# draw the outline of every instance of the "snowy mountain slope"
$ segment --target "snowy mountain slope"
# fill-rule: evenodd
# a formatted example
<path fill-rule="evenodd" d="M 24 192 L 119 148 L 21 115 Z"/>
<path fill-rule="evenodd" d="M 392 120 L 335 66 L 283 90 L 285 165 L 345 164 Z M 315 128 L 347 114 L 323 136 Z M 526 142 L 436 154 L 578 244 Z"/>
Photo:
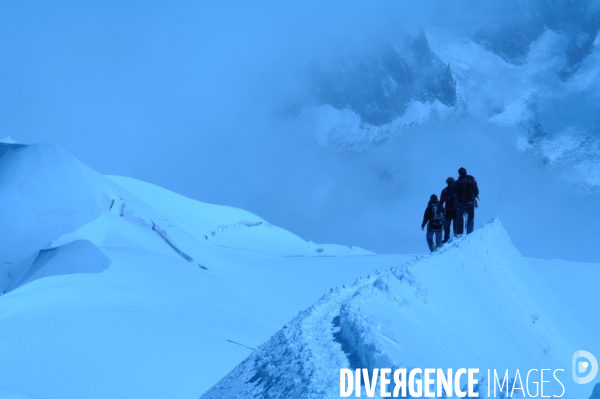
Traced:
<path fill-rule="evenodd" d="M 316 244 L 302 240 L 294 234 L 272 225 L 263 219 L 247 211 L 225 206 L 201 203 L 187 198 L 146 182 L 128 178 L 112 176 L 112 180 L 163 213 L 195 238 L 214 246 L 233 249 L 248 253 L 257 252 L 263 256 L 268 253 L 277 255 L 300 256 L 323 255 L 367 255 L 373 253 L 357 247 L 350 247 L 332 244 Z"/>
<path fill-rule="evenodd" d="M 306 107 L 302 111 L 302 116 L 314 122 L 315 135 L 322 146 L 329 148 L 359 153 L 367 149 L 370 145 L 382 142 L 396 131 L 424 121 L 421 116 L 428 118 L 433 108 L 442 112 L 456 105 L 456 84 L 448 64 L 443 62 L 431 49 L 424 30 L 420 30 L 414 37 L 407 35 L 391 38 L 379 46 L 371 54 L 346 58 L 335 61 L 335 67 L 327 69 L 316 68 L 312 73 L 315 93 L 315 105 Z"/>
<path fill-rule="evenodd" d="M 223 377 L 259 345 L 267 339 L 300 310 L 316 300 L 332 286 L 349 283 L 359 275 L 407 261 L 408 256 L 386 256 L 368 260 L 363 257 L 271 258 L 233 256 L 220 258 L 218 270 L 203 271 L 189 267 L 187 262 L 146 250 L 119 248 L 101 248 L 113 263 L 101 274 L 73 274 L 39 279 L 9 292 L 0 299 L 0 348 L 3 353 L 0 387 L 42 398 L 132 398 L 195 397 Z"/>
<path fill-rule="evenodd" d="M 315 68 L 313 75 L 318 104 L 329 104 L 338 109 L 349 108 L 355 111 L 367 125 L 381 125 L 386 124 L 405 112 L 412 100 L 423 103 L 437 101 L 448 106 L 454 106 L 456 102 L 455 83 L 448 64 L 444 63 L 431 49 L 424 30 L 420 30 L 416 35 L 400 35 L 378 45 L 369 56 L 342 59 L 337 61 L 333 70 L 323 70 Z"/>
<path fill-rule="evenodd" d="M 412 40 L 419 43 L 419 50 L 409 46 L 401 52 L 399 58 L 419 59 L 422 52 L 448 70 L 443 75 L 446 83 L 439 85 L 440 77 L 427 75 L 429 69 L 424 66 L 418 74 L 406 66 L 385 63 L 389 52 L 381 49 L 377 55 L 369 54 L 329 72 L 332 77 L 325 83 L 316 82 L 320 99 L 316 105 L 307 105 L 301 113 L 301 119 L 309 119 L 319 145 L 330 149 L 361 153 L 415 126 L 430 126 L 435 129 L 438 122 L 453 123 L 470 118 L 507 129 L 507 133 L 517 130 L 521 138 L 513 145 L 533 156 L 541 166 L 557 174 L 586 194 L 595 194 L 600 186 L 600 151 L 599 124 L 597 116 L 599 85 L 598 75 L 599 39 L 598 7 L 583 0 L 577 16 L 564 14 L 564 21 L 557 20 L 557 5 L 544 7 L 534 2 L 528 5 L 531 16 L 506 29 L 482 28 L 477 35 L 452 26 L 441 28 L 432 23 Z M 328 86 L 355 73 L 350 83 Z M 415 87 L 427 93 L 425 97 L 415 94 Z M 593 8 L 593 12 L 586 14 L 583 10 L 588 6 Z M 576 6 L 560 3 L 565 10 Z M 359 98 L 368 104 L 356 103 L 353 98 Z M 513 16 L 517 21 L 522 14 Z"/>
<path fill-rule="evenodd" d="M 4 241 L 1 250 L 3 294 L 0 298 L 0 397 L 61 398 L 144 398 L 192 397 L 209 388 L 302 308 L 308 306 L 332 286 L 350 282 L 359 275 L 407 261 L 411 256 L 374 256 L 363 250 L 310 243 L 243 210 L 199 203 L 151 185 L 130 179 L 116 178 L 141 197 L 82 165 L 67 152 L 50 145 L 6 145 L 0 163 L 0 236 Z M 338 253 L 368 256 L 332 256 Z M 203 237 L 214 230 L 215 236 Z"/>
<path fill-rule="evenodd" d="M 370 254 L 366 251 L 339 246 L 320 246 L 310 243 L 247 212 L 231 208 L 199 203 L 158 189 L 149 189 L 150 185 L 130 180 L 120 179 L 139 190 L 150 190 L 149 195 L 173 213 L 183 224 L 182 229 L 164 215 L 118 185 L 81 164 L 62 149 L 46 145 L 23 146 L 16 144 L 0 144 L 2 155 L 0 159 L 0 205 L 5 211 L 0 216 L 3 227 L 0 231 L 0 239 L 6 244 L 0 253 L 1 260 L 14 280 L 34 262 L 39 250 L 51 246 L 62 245 L 78 239 L 88 240 L 96 245 L 111 246 L 134 246 L 154 250 L 160 247 L 162 253 L 178 256 L 203 268 L 202 260 L 204 256 L 197 248 L 212 248 L 216 245 L 250 251 L 265 251 L 280 255 L 301 255 Z M 0 281 L 6 287 L 8 282 L 6 274 Z M 241 234 L 230 230 L 244 230 Z"/>
<path fill-rule="evenodd" d="M 571 355 L 582 346 L 593 352 L 600 350 L 598 330 L 587 330 L 575 320 L 569 309 L 539 280 L 528 263 L 512 245 L 500 222 L 496 220 L 439 252 L 416 260 L 409 264 L 356 281 L 352 286 L 335 290 L 295 318 L 202 397 L 207 398 L 339 398 L 339 368 L 427 367 L 444 368 L 475 367 L 482 369 L 495 368 L 501 371 L 544 367 L 570 370 Z M 593 386 L 577 386 L 566 372 L 562 378 L 569 397 L 580 398 L 589 397 Z M 486 393 L 487 383 L 480 378 L 479 392 Z M 588 293 L 588 300 L 598 302 L 598 293 Z"/>

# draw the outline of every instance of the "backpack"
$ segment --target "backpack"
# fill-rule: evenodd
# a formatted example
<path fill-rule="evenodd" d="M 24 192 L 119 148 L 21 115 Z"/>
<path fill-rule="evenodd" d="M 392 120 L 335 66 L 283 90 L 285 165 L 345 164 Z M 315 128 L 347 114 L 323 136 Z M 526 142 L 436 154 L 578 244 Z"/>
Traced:
<path fill-rule="evenodd" d="M 453 185 L 443 189 L 442 194 L 442 198 L 445 198 L 445 202 L 446 208 L 450 207 L 452 209 L 454 206 L 455 201 L 456 197 L 456 187 L 457 186 Z M 445 192 L 445 197 L 444 195 Z"/>
<path fill-rule="evenodd" d="M 455 183 L 456 187 L 456 191 L 457 197 L 458 202 L 470 202 L 474 200 L 478 195 L 476 185 L 477 184 L 475 178 L 472 176 L 469 175 L 462 177 Z"/>
<path fill-rule="evenodd" d="M 443 228 L 445 217 L 445 212 L 443 206 L 439 203 L 435 203 L 431 205 L 431 209 L 432 213 L 429 222 L 429 228 L 432 230 L 440 230 Z"/>

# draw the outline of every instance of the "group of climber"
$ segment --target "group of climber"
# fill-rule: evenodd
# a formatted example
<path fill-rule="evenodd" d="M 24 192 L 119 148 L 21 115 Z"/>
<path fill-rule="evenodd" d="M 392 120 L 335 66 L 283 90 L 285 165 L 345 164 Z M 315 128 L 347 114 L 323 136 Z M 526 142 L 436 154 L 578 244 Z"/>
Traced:
<path fill-rule="evenodd" d="M 454 237 L 464 234 L 465 223 L 464 219 L 467 215 L 466 229 L 466 233 L 469 234 L 473 231 L 474 221 L 474 214 L 479 194 L 479 191 L 476 179 L 472 176 L 468 174 L 465 168 L 461 167 L 458 171 L 459 175 L 458 180 L 451 177 L 446 178 L 447 187 L 442 190 L 439 201 L 437 195 L 432 194 L 424 214 L 422 226 L 423 231 L 427 225 L 427 230 L 426 239 L 429 247 L 432 252 L 443 244 L 450 240 L 450 230 L 452 224 Z M 442 230 L 445 234 L 442 240 Z"/>

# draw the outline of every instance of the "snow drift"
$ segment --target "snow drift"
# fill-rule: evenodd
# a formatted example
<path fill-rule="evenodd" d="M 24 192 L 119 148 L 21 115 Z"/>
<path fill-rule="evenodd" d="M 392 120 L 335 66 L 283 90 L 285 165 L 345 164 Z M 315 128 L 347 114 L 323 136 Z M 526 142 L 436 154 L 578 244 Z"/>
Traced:
<path fill-rule="evenodd" d="M 472 367 L 487 369 L 509 370 L 513 377 L 516 369 L 548 368 L 569 370 L 570 358 L 579 345 L 592 343 L 567 310 L 543 287 L 536 282 L 529 265 L 514 247 L 499 220 L 494 220 L 469 236 L 455 241 L 432 255 L 419 258 L 411 263 L 358 280 L 352 286 L 334 290 L 313 306 L 301 313 L 209 391 L 201 398 L 339 398 L 340 368 L 407 368 L 422 367 L 449 368 Z M 574 385 L 566 372 L 562 379 L 569 397 L 588 397 L 592 389 Z M 486 377 L 480 375 L 479 392 L 487 392 Z M 560 396 L 560 386 L 555 394 Z"/>
<path fill-rule="evenodd" d="M 18 278 L 13 279 L 14 284 L 8 287 L 7 291 L 18 287 L 40 278 L 58 275 L 62 275 L 78 273 L 99 273 L 107 269 L 110 265 L 111 261 L 100 249 L 90 242 L 86 240 L 76 240 L 57 247 L 41 250 L 31 265 L 24 269 L 24 273 Z"/>
<path fill-rule="evenodd" d="M 0 240 L 3 244 L 0 250 L 0 261 L 12 264 L 19 262 L 36 251 L 46 246 L 57 237 L 99 217 L 101 213 L 101 187 L 99 182 L 103 177 L 80 163 L 72 156 L 60 148 L 45 144 L 24 145 L 0 143 L 0 220 Z"/>

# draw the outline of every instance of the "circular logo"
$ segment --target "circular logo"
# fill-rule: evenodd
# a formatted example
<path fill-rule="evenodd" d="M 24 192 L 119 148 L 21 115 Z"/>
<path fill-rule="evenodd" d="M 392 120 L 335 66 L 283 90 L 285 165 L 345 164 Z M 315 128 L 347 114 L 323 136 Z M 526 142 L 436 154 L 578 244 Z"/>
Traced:
<path fill-rule="evenodd" d="M 598 363 L 596 358 L 589 352 L 583 350 L 579 350 L 574 353 L 572 360 L 572 374 L 574 381 L 578 384 L 586 384 L 592 381 L 596 376 L 598 372 Z M 581 377 L 580 375 L 585 375 Z"/>

